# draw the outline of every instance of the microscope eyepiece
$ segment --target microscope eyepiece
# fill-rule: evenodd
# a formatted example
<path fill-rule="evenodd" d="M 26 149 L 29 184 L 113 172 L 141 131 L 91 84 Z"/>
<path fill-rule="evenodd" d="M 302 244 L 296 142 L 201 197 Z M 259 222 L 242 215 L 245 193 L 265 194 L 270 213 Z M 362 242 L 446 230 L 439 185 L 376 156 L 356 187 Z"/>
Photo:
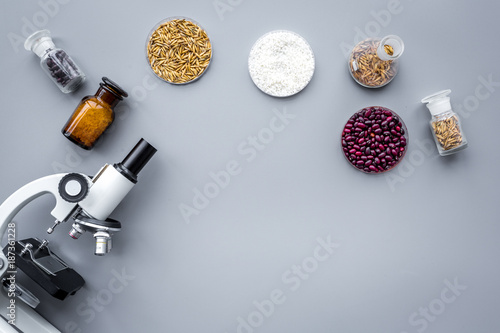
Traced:
<path fill-rule="evenodd" d="M 137 177 L 139 173 L 152 157 L 156 152 L 157 150 L 145 140 L 142 138 L 136 145 L 128 154 L 123 160 L 122 162 L 114 165 L 117 170 L 134 183 L 138 182 L 137 181 Z"/>

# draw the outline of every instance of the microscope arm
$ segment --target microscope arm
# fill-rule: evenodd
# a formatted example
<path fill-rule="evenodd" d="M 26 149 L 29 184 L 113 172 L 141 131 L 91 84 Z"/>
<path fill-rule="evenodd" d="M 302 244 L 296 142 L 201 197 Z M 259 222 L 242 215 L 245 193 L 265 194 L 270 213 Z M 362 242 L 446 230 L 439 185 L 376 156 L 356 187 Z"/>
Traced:
<path fill-rule="evenodd" d="M 54 209 L 52 210 L 51 215 L 57 219 L 55 221 L 64 222 L 70 217 L 77 205 L 77 203 L 70 203 L 65 201 L 58 193 L 58 189 L 60 181 L 67 174 L 55 174 L 38 179 L 27 184 L 15 192 L 4 201 L 0 206 L 0 240 L 4 235 L 8 225 L 19 211 L 30 202 L 44 194 L 50 193 L 56 198 L 56 204 Z M 0 265 L 0 280 L 8 269 L 7 259 L 1 250 L 0 252 L 0 258 L 3 262 L 3 265 Z"/>

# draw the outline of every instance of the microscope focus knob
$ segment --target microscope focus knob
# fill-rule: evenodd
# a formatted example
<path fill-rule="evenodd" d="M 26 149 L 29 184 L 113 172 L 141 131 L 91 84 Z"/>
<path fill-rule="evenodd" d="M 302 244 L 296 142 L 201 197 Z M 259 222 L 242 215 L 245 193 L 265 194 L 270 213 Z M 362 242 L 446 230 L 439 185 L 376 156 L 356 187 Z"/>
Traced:
<path fill-rule="evenodd" d="M 79 202 L 85 198 L 88 193 L 89 189 L 89 184 L 85 176 L 77 173 L 71 173 L 64 176 L 61 180 L 58 187 L 59 193 L 64 200 L 68 202 L 73 203 Z"/>

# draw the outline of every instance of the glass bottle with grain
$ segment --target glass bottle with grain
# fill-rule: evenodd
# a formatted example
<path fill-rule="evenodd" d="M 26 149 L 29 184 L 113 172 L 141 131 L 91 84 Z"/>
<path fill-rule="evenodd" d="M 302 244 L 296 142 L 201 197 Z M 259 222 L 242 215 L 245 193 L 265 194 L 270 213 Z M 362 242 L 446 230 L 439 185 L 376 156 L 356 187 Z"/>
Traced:
<path fill-rule="evenodd" d="M 34 53 L 40 58 L 40 65 L 43 70 L 51 79 L 63 93 L 69 93 L 75 91 L 82 85 L 85 80 L 85 75 L 65 51 L 56 47 L 53 41 L 49 30 L 41 30 L 34 33 L 27 38 L 24 44 L 25 49 Z"/>
<path fill-rule="evenodd" d="M 123 89 L 114 82 L 106 77 L 103 77 L 98 90 L 94 95 L 84 97 L 71 116 L 62 130 L 63 135 L 72 142 L 85 149 L 89 150 L 93 148 L 100 137 L 113 122 L 115 116 L 114 109 L 119 102 L 129 95 Z"/>
<path fill-rule="evenodd" d="M 397 74 L 399 69 L 399 58 L 402 54 L 404 50 L 404 44 L 401 38 L 395 35 L 389 35 L 383 38 L 369 38 L 358 43 L 352 50 L 349 58 L 348 65 L 349 70 L 354 80 L 361 85 L 368 88 L 379 88 L 384 86 L 391 82 Z"/>
<path fill-rule="evenodd" d="M 448 89 L 448 90 L 439 91 L 422 99 L 421 102 L 425 104 L 429 110 L 432 116 L 430 123 L 431 130 L 440 156 L 444 156 L 452 154 L 467 148 L 468 142 L 463 131 L 460 119 L 456 113 L 452 109 L 449 95 L 452 91 Z"/>

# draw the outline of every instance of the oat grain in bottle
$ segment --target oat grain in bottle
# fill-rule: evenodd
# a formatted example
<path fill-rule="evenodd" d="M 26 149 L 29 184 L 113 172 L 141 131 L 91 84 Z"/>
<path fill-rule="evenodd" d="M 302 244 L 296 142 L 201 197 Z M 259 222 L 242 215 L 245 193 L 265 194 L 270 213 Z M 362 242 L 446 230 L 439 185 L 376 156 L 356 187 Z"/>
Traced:
<path fill-rule="evenodd" d="M 399 66 L 398 58 L 401 56 L 404 50 L 404 44 L 400 37 L 394 35 L 390 35 L 383 38 L 370 38 L 362 41 L 355 46 L 351 52 L 348 63 L 350 73 L 355 81 L 361 85 L 368 88 L 378 88 L 384 86 L 393 80 L 398 72 Z"/>
<path fill-rule="evenodd" d="M 428 96 L 422 99 L 421 102 L 426 104 L 432 116 L 430 123 L 431 129 L 438 151 L 441 156 L 449 155 L 465 149 L 468 145 L 468 143 L 463 132 L 460 120 L 457 114 L 452 111 L 449 94 L 451 93 L 451 90 L 444 90 Z"/>

